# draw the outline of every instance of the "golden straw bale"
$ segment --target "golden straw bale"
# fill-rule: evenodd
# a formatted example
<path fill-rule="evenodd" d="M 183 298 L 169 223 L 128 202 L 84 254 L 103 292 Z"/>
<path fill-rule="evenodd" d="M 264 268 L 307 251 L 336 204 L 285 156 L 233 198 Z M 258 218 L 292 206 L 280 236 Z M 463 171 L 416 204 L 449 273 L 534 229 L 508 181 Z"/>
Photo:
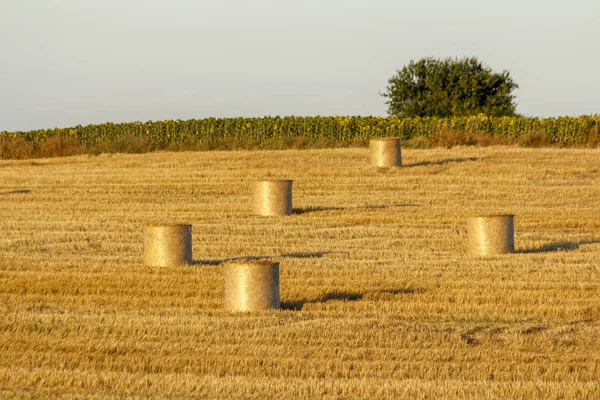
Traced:
<path fill-rule="evenodd" d="M 401 142 L 399 138 L 391 137 L 393 138 L 379 138 L 371 139 L 369 143 L 370 151 L 370 157 L 371 165 L 380 168 L 389 168 L 402 166 L 401 146 Z"/>
<path fill-rule="evenodd" d="M 144 237 L 144 246 L 143 261 L 145 265 L 165 267 L 172 266 L 183 265 L 192 263 L 192 229 L 191 225 L 185 224 L 153 224 L 145 226 Z"/>
<path fill-rule="evenodd" d="M 279 263 L 265 260 L 250 260 L 246 261 L 231 261 L 224 264 L 225 297 L 224 298 L 225 309 L 229 311 L 242 312 L 256 311 L 274 309 L 280 309 L 279 276 Z"/>
<path fill-rule="evenodd" d="M 264 216 L 284 216 L 292 214 L 292 180 L 275 180 L 268 179 L 255 182 L 253 197 L 253 210 L 254 214 Z"/>
<path fill-rule="evenodd" d="M 471 217 L 467 219 L 468 240 L 468 253 L 471 255 L 478 255 L 482 256 L 511 253 L 514 253 L 514 215 L 503 214 L 505 215 L 490 215 L 475 217 Z"/>

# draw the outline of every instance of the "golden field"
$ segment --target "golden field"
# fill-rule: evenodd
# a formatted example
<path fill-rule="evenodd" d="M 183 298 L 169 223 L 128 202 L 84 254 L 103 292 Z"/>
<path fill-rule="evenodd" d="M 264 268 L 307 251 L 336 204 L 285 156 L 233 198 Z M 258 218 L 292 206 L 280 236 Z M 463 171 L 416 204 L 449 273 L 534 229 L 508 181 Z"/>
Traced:
<path fill-rule="evenodd" d="M 356 398 L 409 399 L 600 398 L 600 151 L 579 149 L 521 149 L 513 147 L 463 148 L 403 151 L 404 167 L 381 172 L 368 166 L 368 149 L 155 153 L 140 155 L 108 155 L 0 162 L 0 398 Z M 223 311 L 223 261 L 247 257 L 272 258 L 281 262 L 281 311 L 237 315 Z M 143 226 L 159 222 L 192 223 L 194 265 L 174 268 L 152 268 L 141 265 Z M 466 257 L 466 217 L 491 212 L 515 213 L 516 254 L 482 258 Z M 264 177 L 293 179 L 294 215 L 270 219 L 251 215 L 251 183 Z"/>

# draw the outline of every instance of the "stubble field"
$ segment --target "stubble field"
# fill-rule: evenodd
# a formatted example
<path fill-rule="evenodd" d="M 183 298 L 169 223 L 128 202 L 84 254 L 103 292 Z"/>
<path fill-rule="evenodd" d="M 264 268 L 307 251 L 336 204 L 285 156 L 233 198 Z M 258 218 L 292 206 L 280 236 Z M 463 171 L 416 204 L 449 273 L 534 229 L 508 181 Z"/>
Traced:
<path fill-rule="evenodd" d="M 86 156 L 28 161 L 0 161 L 0 398 L 200 398 L 404 398 L 408 399 L 517 398 L 600 398 L 600 154 L 599 150 L 491 148 L 464 148 L 403 151 L 405 167 L 381 172 L 368 166 L 368 149 L 208 152 Z M 262 256 L 280 261 L 282 311 L 234 314 L 223 311 L 223 260 Z M 141 264 L 143 226 L 158 222 L 192 223 L 194 265 L 175 268 L 150 268 Z M 516 254 L 483 258 L 466 257 L 466 217 L 493 212 L 514 213 Z M 294 215 L 281 218 L 265 218 L 251 215 L 251 183 L 264 177 L 293 179 Z"/>

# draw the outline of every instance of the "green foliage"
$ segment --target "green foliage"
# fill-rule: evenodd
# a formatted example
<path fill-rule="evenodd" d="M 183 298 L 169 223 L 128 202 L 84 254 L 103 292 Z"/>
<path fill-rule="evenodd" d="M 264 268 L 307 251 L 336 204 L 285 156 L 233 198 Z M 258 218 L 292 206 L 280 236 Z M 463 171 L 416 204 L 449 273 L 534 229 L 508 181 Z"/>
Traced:
<path fill-rule="evenodd" d="M 0 132 L 0 158 L 14 158 L 5 154 L 25 151 L 21 149 L 10 149 L 6 146 L 15 145 L 31 144 L 31 149 L 23 153 L 24 157 L 52 144 L 52 150 L 59 154 L 64 154 L 68 147 L 81 146 L 79 153 L 112 152 L 141 152 L 164 149 L 173 150 L 204 150 L 234 148 L 271 148 L 344 146 L 367 142 L 369 138 L 392 136 L 408 139 L 441 137 L 450 133 L 474 135 L 485 135 L 504 139 L 508 142 L 527 144 L 540 137 L 544 138 L 543 144 L 558 144 L 568 146 L 598 146 L 599 142 L 600 115 L 540 119 L 525 117 L 491 117 L 481 114 L 476 116 L 443 118 L 435 117 L 414 118 L 376 117 L 284 117 L 203 119 L 199 120 L 156 121 L 93 125 L 22 132 Z M 51 138 L 59 138 L 62 140 L 47 142 Z"/>
<path fill-rule="evenodd" d="M 511 92 L 519 86 L 511 79 L 509 72 L 495 73 L 475 58 L 468 58 L 456 59 L 448 58 L 441 60 L 430 58 L 425 58 L 416 62 L 412 61 L 388 80 L 388 86 L 382 96 L 387 98 L 388 114 L 397 117 L 450 117 L 483 114 L 490 116 L 507 116 L 514 115 L 516 106 Z"/>

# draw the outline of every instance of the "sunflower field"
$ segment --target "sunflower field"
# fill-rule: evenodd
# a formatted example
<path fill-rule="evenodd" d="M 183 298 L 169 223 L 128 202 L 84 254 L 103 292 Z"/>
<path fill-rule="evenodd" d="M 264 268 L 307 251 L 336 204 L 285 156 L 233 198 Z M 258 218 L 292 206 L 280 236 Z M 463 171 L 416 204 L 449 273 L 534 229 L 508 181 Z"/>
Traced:
<path fill-rule="evenodd" d="M 373 137 L 395 136 L 405 140 L 432 137 L 449 132 L 486 135 L 516 141 L 527 135 L 544 135 L 550 143 L 568 146 L 587 145 L 596 146 L 600 141 L 598 133 L 600 125 L 600 114 L 576 117 L 538 118 L 534 117 L 491 117 L 481 114 L 476 116 L 443 118 L 430 117 L 422 118 L 400 118 L 373 116 L 329 116 L 299 117 L 295 116 L 251 118 L 215 118 L 118 123 L 105 123 L 65 128 L 41 129 L 22 132 L 0 132 L 0 138 L 19 138 L 26 142 L 41 142 L 53 137 L 74 139 L 83 146 L 94 146 L 100 141 L 107 142 L 125 137 L 143 138 L 154 144 L 154 148 L 163 148 L 190 140 L 197 142 L 220 140 L 238 140 L 258 144 L 272 139 L 292 140 L 303 137 L 309 144 L 321 139 L 339 143 L 347 143 L 353 141 L 365 141 Z"/>

